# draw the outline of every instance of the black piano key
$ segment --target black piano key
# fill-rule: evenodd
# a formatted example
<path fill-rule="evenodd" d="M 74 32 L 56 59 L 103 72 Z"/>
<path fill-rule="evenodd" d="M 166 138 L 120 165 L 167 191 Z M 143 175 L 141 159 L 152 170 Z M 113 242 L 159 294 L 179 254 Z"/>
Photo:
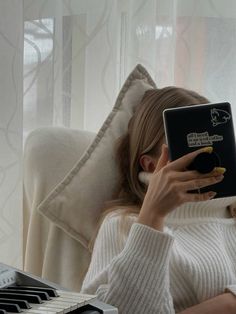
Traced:
<path fill-rule="evenodd" d="M 7 314 L 6 310 L 0 309 L 0 314 Z"/>
<path fill-rule="evenodd" d="M 49 295 L 45 292 L 42 291 L 42 292 L 34 290 L 27 290 L 15 289 L 11 289 L 10 291 L 14 293 L 21 294 L 28 294 L 35 295 L 39 296 L 42 300 L 50 300 Z M 9 289 L 1 289 L 0 291 L 6 292 L 10 293 L 9 292 Z"/>
<path fill-rule="evenodd" d="M 7 312 L 11 312 L 18 313 L 22 312 L 22 311 L 18 305 L 14 304 L 0 303 L 0 309 L 3 309 L 7 311 Z"/>
<path fill-rule="evenodd" d="M 57 289 L 49 288 L 42 287 L 28 286 L 10 286 L 6 289 L 16 289 L 29 290 L 33 290 L 42 291 L 48 293 L 49 297 L 57 297 L 59 296 L 56 290 Z"/>
<path fill-rule="evenodd" d="M 29 302 L 30 303 L 36 304 L 40 304 L 44 302 L 42 300 L 39 296 L 35 295 L 27 294 L 9 293 L 9 289 L 8 292 L 2 292 L 2 289 L 0 289 L 0 301 L 3 298 L 14 299 L 25 300 Z"/>
<path fill-rule="evenodd" d="M 0 299 L 0 302 L 3 303 L 8 303 L 20 305 L 18 306 L 22 309 L 29 309 L 31 308 L 30 304 L 27 301 L 23 300 L 13 299 L 9 299 L 3 298 L 5 299 Z"/>

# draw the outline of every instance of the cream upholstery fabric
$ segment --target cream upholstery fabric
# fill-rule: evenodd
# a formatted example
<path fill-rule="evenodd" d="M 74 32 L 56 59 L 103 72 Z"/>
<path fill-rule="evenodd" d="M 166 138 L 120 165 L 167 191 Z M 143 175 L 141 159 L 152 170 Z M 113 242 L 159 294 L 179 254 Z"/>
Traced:
<path fill-rule="evenodd" d="M 57 128 L 37 130 L 32 133 L 28 139 L 25 152 L 25 177 L 24 184 L 25 232 L 27 236 L 25 260 L 25 270 L 32 272 L 74 290 L 79 290 L 82 279 L 87 269 L 90 260 L 90 256 L 87 250 L 87 246 L 96 227 L 104 201 L 110 198 L 116 185 L 118 175 L 114 158 L 114 141 L 127 130 L 128 123 L 146 90 L 157 87 L 147 72 L 142 66 L 138 65 L 128 77 L 119 94 L 114 107 L 93 141 L 90 133 Z M 85 149 L 90 141 L 89 148 Z"/>
<path fill-rule="evenodd" d="M 92 141 L 96 134 L 87 132 L 62 128 L 43 128 L 33 131 L 27 139 L 25 147 L 24 158 L 24 233 L 25 258 L 24 270 L 45 278 L 71 290 L 79 291 L 90 259 L 90 254 L 86 248 L 79 242 L 73 239 L 44 216 L 37 211 L 37 207 L 56 185 L 61 182 Z"/>

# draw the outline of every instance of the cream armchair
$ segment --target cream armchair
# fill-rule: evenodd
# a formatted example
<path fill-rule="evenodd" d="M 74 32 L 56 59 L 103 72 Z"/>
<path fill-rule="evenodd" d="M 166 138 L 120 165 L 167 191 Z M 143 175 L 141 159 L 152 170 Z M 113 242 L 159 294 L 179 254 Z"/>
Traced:
<path fill-rule="evenodd" d="M 79 291 L 91 258 L 88 246 L 98 226 L 98 221 L 105 201 L 111 199 L 117 187 L 118 177 L 118 171 L 114 153 L 114 145 L 117 139 L 126 132 L 129 121 L 146 91 L 157 87 L 148 73 L 141 65 L 137 65 L 127 78 L 118 96 L 113 108 L 97 134 L 81 131 L 55 127 L 42 128 L 32 132 L 26 140 L 24 162 L 24 240 L 25 261 L 24 266 L 25 270 L 61 285 L 71 290 Z"/>
<path fill-rule="evenodd" d="M 37 207 L 45 198 L 66 175 L 71 169 L 95 137 L 95 133 L 56 127 L 46 127 L 33 131 L 28 137 L 25 145 L 24 158 L 24 251 L 24 270 L 59 284 L 71 290 L 79 291 L 90 260 L 90 253 L 86 247 L 69 235 L 39 212 L 38 213 Z"/>

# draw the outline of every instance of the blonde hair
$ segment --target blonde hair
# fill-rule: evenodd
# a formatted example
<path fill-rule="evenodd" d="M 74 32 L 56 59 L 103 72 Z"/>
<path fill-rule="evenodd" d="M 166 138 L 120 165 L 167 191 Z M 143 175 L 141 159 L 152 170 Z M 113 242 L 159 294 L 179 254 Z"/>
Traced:
<path fill-rule="evenodd" d="M 142 169 L 139 162 L 140 157 L 144 154 L 152 156 L 156 156 L 160 155 L 160 151 L 164 136 L 164 130 L 162 114 L 164 109 L 183 106 L 208 103 L 208 99 L 193 91 L 182 88 L 169 86 L 161 89 L 153 89 L 146 91 L 132 118 L 130 119 L 127 132 L 117 140 L 116 147 L 116 161 L 118 165 L 120 176 L 116 191 L 112 199 L 106 202 L 95 235 L 89 245 L 90 250 L 92 250 L 95 237 L 100 226 L 106 215 L 112 212 L 121 214 L 123 219 L 128 214 L 138 214 L 145 196 L 147 188 L 144 184 L 139 181 L 138 174 Z"/>

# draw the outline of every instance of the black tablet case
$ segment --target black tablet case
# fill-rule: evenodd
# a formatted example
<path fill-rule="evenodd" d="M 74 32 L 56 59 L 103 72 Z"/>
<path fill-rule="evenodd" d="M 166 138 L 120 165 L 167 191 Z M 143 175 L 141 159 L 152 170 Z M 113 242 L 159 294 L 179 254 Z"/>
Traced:
<path fill-rule="evenodd" d="M 213 152 L 217 158 L 218 162 L 217 166 L 223 167 L 227 168 L 222 182 L 216 184 L 199 190 L 200 193 L 212 190 L 217 192 L 216 198 L 231 196 L 236 196 L 236 150 L 233 120 L 230 103 L 226 102 L 214 103 L 174 108 L 164 110 L 163 117 L 166 140 L 169 150 L 169 156 L 171 161 L 175 160 L 184 155 L 205 146 L 213 146 Z"/>

